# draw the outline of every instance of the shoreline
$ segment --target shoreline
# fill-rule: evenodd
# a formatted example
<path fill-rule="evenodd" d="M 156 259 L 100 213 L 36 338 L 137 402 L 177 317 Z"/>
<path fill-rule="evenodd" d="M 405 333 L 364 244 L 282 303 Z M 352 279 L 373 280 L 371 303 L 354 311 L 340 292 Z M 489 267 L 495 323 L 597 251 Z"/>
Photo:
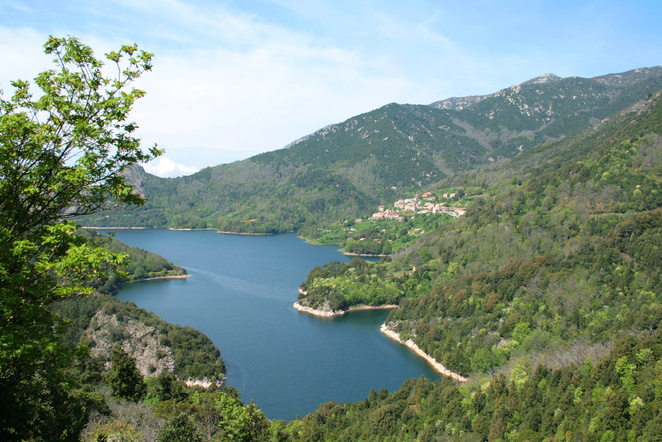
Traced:
<path fill-rule="evenodd" d="M 423 351 L 411 338 L 406 341 L 403 341 L 399 333 L 389 329 L 385 323 L 380 326 L 380 331 L 388 337 L 406 346 L 412 350 L 418 355 L 427 361 L 437 372 L 458 382 L 468 382 L 469 379 L 449 370 L 435 359 Z"/>
<path fill-rule="evenodd" d="M 399 306 L 395 304 L 389 304 L 377 306 L 372 306 L 361 304 L 359 305 L 353 306 L 348 309 L 347 312 L 357 311 L 364 310 L 373 310 L 394 309 L 399 308 Z"/>
<path fill-rule="evenodd" d="M 148 281 L 158 280 L 169 279 L 185 279 L 190 277 L 192 275 L 186 274 L 182 275 L 171 275 L 154 277 L 144 278 L 134 280 L 130 281 L 125 281 L 125 283 L 139 282 Z"/>
<path fill-rule="evenodd" d="M 254 233 L 238 232 L 224 231 L 216 230 L 216 231 L 217 233 L 234 235 L 257 236 L 269 236 L 276 235 L 276 233 Z M 216 229 L 213 229 L 211 230 L 215 230 Z"/>
<path fill-rule="evenodd" d="M 338 251 L 342 253 L 346 256 L 365 257 L 386 257 L 391 256 L 393 255 L 385 254 L 362 254 L 350 252 L 345 252 L 341 250 L 343 249 L 338 249 Z"/>
<path fill-rule="evenodd" d="M 337 316 L 344 315 L 346 311 L 342 310 L 335 310 L 337 311 L 330 310 L 326 310 L 314 309 L 310 307 L 303 306 L 296 301 L 293 306 L 296 310 L 316 316 L 329 318 Z"/>
<path fill-rule="evenodd" d="M 154 227 L 110 227 L 88 226 L 81 226 L 81 228 L 91 230 L 139 230 L 154 229 Z"/>
<path fill-rule="evenodd" d="M 209 389 L 213 384 L 217 388 L 222 388 L 227 377 L 220 379 L 212 380 L 205 377 L 202 379 L 198 379 L 190 377 L 183 382 L 188 387 L 201 387 L 205 389 Z"/>
<path fill-rule="evenodd" d="M 183 228 L 161 227 L 120 227 L 80 226 L 84 229 L 95 230 L 136 230 L 159 229 L 164 229 L 174 231 L 214 231 L 217 233 L 233 235 L 260 236 L 270 236 L 282 233 L 292 233 L 293 231 L 270 233 L 254 233 L 242 232 L 222 231 L 215 228 Z"/>
<path fill-rule="evenodd" d="M 371 310 L 394 309 L 400 306 L 393 304 L 377 306 L 359 305 L 350 307 L 349 309 L 343 310 L 330 310 L 314 309 L 310 307 L 303 306 L 297 302 L 292 305 L 296 310 L 316 316 L 321 317 L 325 317 L 329 318 L 343 315 L 350 312 L 366 310 Z"/>

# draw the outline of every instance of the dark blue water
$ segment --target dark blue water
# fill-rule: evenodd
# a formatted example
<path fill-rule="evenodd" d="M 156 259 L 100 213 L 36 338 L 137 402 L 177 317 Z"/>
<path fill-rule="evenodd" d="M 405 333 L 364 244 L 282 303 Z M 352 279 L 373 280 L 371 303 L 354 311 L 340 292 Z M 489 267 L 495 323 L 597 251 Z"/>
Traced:
<path fill-rule="evenodd" d="M 370 389 L 396 390 L 406 378 L 424 376 L 433 379 L 440 377 L 427 363 L 405 347 L 386 338 L 378 330 L 389 312 L 378 310 L 356 312 L 332 319 L 316 317 L 296 311 L 291 305 L 297 300 L 298 287 L 312 268 L 334 260 L 349 261 L 332 246 L 312 246 L 292 234 L 269 236 L 249 236 L 225 235 L 210 231 L 116 230 L 116 237 L 126 243 L 154 252 L 187 269 L 191 277 L 187 279 L 151 281 L 125 285 L 117 297 L 132 302 L 172 323 L 196 328 L 208 335 L 219 349 L 227 367 L 228 383 L 239 390 L 245 403 L 253 399 L 269 418 L 290 420 L 314 411 L 317 406 L 330 400 L 348 402 L 366 399 Z"/>

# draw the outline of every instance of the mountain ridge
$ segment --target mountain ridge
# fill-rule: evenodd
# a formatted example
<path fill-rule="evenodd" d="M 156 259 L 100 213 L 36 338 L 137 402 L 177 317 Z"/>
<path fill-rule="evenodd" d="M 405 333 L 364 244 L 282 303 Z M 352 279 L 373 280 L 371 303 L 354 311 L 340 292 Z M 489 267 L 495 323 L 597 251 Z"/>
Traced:
<path fill-rule="evenodd" d="M 545 77 L 554 81 L 521 84 L 501 90 L 460 110 L 442 109 L 429 105 L 391 104 L 328 126 L 295 141 L 286 148 L 260 154 L 242 161 L 208 168 L 187 177 L 163 179 L 141 173 L 134 177 L 139 189 L 150 200 L 146 207 L 132 212 L 109 214 L 84 220 L 86 225 L 191 228 L 213 228 L 240 233 L 272 233 L 295 230 L 367 214 L 373 207 L 425 188 L 461 172 L 512 158 L 531 148 L 578 133 L 662 87 L 662 68 L 654 67 L 603 76 L 596 79 Z"/>
<path fill-rule="evenodd" d="M 565 77 L 568 78 L 582 78 L 591 79 L 605 84 L 609 86 L 630 86 L 638 82 L 643 81 L 662 72 L 662 66 L 652 66 L 633 69 L 622 73 L 601 75 L 596 77 Z M 429 106 L 442 109 L 462 110 L 475 104 L 480 101 L 494 96 L 498 93 L 517 86 L 517 85 L 512 85 L 494 93 L 462 97 L 453 97 L 433 102 Z M 520 85 L 541 84 L 558 81 L 566 79 L 553 73 L 546 73 L 518 84 Z"/>

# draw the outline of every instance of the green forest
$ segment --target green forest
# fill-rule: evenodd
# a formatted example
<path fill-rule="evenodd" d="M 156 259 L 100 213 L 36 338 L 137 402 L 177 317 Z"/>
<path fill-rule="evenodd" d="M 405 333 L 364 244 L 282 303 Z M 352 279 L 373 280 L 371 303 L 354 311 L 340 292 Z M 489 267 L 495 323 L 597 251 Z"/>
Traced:
<path fill-rule="evenodd" d="M 120 271 L 108 274 L 106 279 L 94 286 L 95 291 L 105 294 L 114 294 L 118 289 L 120 284 L 124 283 L 157 278 L 172 277 L 186 277 L 186 270 L 158 255 L 142 249 L 128 246 L 120 241 L 92 230 L 80 229 L 75 233 L 89 243 L 108 250 L 112 253 L 126 257 L 127 261 Z"/>
<path fill-rule="evenodd" d="M 600 358 L 590 358 L 571 364 L 558 360 L 549 365 L 544 363 L 536 364 L 528 373 L 523 370 L 514 370 L 508 375 L 501 373 L 483 385 L 469 384 L 460 385 L 448 379 L 432 382 L 424 378 L 409 379 L 395 392 L 372 390 L 364 401 L 346 404 L 331 402 L 320 405 L 316 411 L 302 419 L 288 424 L 292 440 L 336 440 L 340 441 L 369 440 L 399 441 L 404 440 L 431 441 L 437 440 L 496 441 L 580 440 L 584 441 L 659 440 L 662 433 L 660 407 L 662 366 L 660 362 L 661 342 L 658 330 L 624 337 L 612 343 L 612 350 Z"/>
<path fill-rule="evenodd" d="M 91 49 L 75 38 L 49 38 L 43 49 L 55 58 L 53 68 L 36 76 L 37 95 L 27 81 L 12 82 L 13 95 L 0 99 L 0 436 L 4 440 L 149 440 L 172 441 L 235 440 L 412 440 L 567 441 L 662 440 L 662 94 L 659 74 L 619 83 L 575 78 L 544 85 L 525 84 L 462 110 L 393 104 L 320 131 L 287 148 L 171 181 L 147 175 L 135 165 L 160 156 L 159 148 L 142 148 L 127 114 L 144 93 L 132 84 L 151 68 L 152 55 L 128 45 L 97 60 Z M 388 255 L 377 261 L 332 262 L 313 269 L 302 283 L 298 303 L 311 307 L 343 311 L 359 305 L 397 304 L 386 320 L 386 326 L 468 381 L 409 379 L 395 392 L 373 390 L 365 400 L 353 403 L 326 402 L 307 416 L 289 422 L 268 420 L 257 404 L 244 404 L 238 390 L 223 385 L 225 369 L 219 349 L 199 331 L 166 323 L 154 315 L 111 296 L 123 282 L 186 274 L 185 270 L 155 255 L 81 228 L 77 225 L 138 225 L 220 229 L 236 232 L 269 233 L 296 230 L 321 243 L 341 243 L 347 252 Z M 419 192 L 461 189 L 466 214 L 455 219 L 449 216 L 412 216 L 402 221 L 362 221 L 378 206 Z M 555 117 L 518 114 L 519 105 L 538 97 L 555 108 Z M 147 336 L 155 349 L 142 373 L 139 337 Z M 120 79 L 104 77 L 103 62 L 118 69 Z M 580 97 L 572 102 L 548 98 L 559 93 Z M 206 379 L 209 386 L 187 386 L 185 381 Z M 421 121 L 438 128 L 423 135 Z M 361 144 L 372 137 L 385 143 Z"/>

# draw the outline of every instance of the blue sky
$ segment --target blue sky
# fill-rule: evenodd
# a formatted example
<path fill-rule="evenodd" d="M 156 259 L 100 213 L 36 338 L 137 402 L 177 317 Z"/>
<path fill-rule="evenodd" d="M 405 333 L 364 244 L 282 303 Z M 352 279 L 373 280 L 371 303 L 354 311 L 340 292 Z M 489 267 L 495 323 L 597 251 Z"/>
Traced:
<path fill-rule="evenodd" d="M 74 35 L 93 47 L 98 55 L 132 42 L 155 54 L 153 71 L 140 80 L 148 95 L 137 103 L 132 118 L 140 125 L 139 134 L 146 145 L 156 143 L 167 151 L 165 157 L 146 167 L 152 172 L 165 176 L 185 174 L 208 166 L 244 159 L 261 152 L 278 149 L 318 129 L 392 102 L 425 104 L 451 97 L 492 93 L 544 73 L 588 77 L 662 64 L 662 34 L 659 30 L 662 8 L 660 0 L 546 0 L 407 0 L 360 1 L 356 0 L 93 0 L 0 0 L 0 88 L 10 92 L 9 79 L 31 79 L 51 61 L 41 50 L 48 35 Z"/>

